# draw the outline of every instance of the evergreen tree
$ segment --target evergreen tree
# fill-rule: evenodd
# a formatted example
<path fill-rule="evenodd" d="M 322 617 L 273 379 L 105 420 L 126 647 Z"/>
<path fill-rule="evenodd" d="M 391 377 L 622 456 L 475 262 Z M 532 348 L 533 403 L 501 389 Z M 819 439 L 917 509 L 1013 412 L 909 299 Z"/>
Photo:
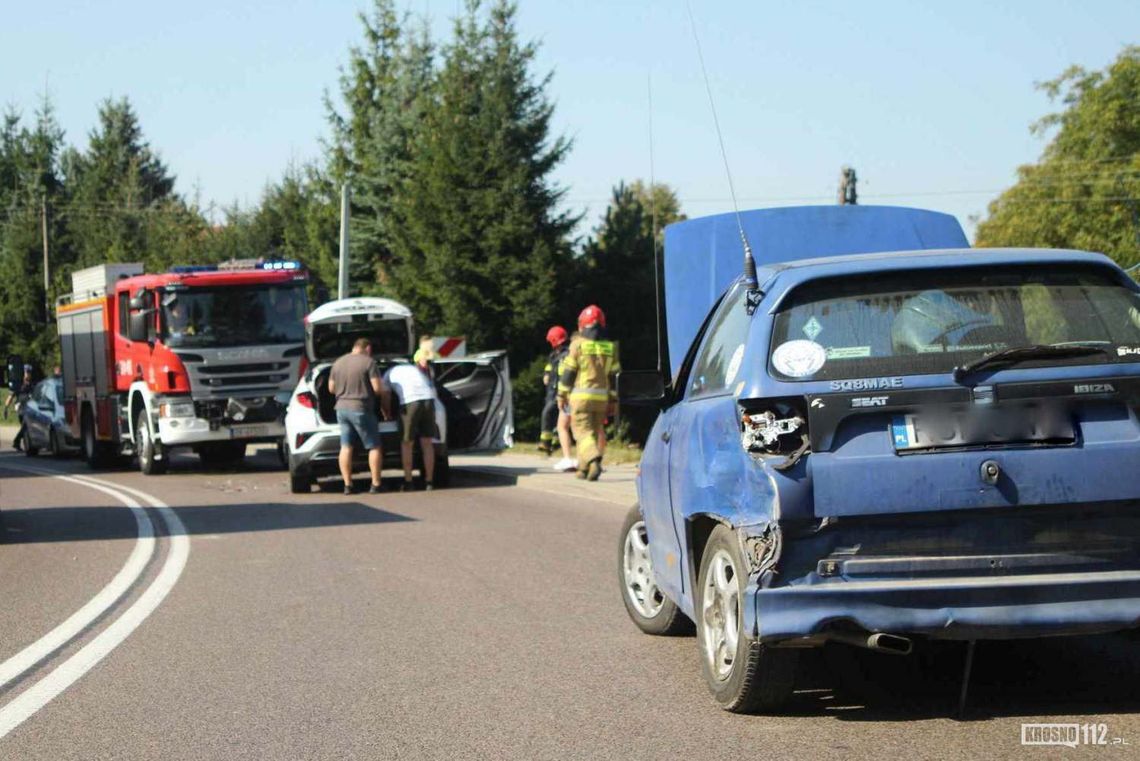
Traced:
<path fill-rule="evenodd" d="M 465 14 L 455 21 L 453 41 L 445 49 L 434 98 L 427 107 L 396 209 L 399 224 L 393 232 L 395 290 L 432 331 L 464 334 L 474 346 L 507 346 L 515 363 L 540 351 L 544 329 L 555 310 L 560 266 L 570 253 L 567 238 L 578 219 L 557 209 L 564 191 L 554 185 L 549 175 L 570 150 L 570 140 L 549 135 L 553 106 L 545 94 L 551 75 L 535 78 L 531 71 L 537 46 L 518 40 L 514 3 L 498 0 L 481 21 L 478 2 L 469 0 Z"/>
<path fill-rule="evenodd" d="M 99 126 L 90 133 L 87 151 L 69 156 L 70 214 L 69 227 L 77 248 L 76 266 L 83 267 L 105 262 L 143 261 L 150 269 L 161 269 L 173 262 L 164 236 L 149 237 L 153 220 L 164 214 L 181 214 L 186 207 L 173 193 L 174 178 L 145 140 L 137 116 L 126 98 L 117 101 L 107 100 L 99 106 Z"/>
<path fill-rule="evenodd" d="M 620 340 L 623 366 L 629 368 L 655 367 L 657 358 L 656 283 L 654 264 L 654 210 L 656 214 L 658 247 L 663 244 L 663 227 L 684 218 L 677 196 L 667 185 L 657 183 L 651 189 L 638 179 L 629 185 L 620 183 L 615 187 L 603 221 L 585 245 L 579 263 L 578 288 L 574 289 L 579 310 L 588 303 L 596 303 L 606 314 L 611 336 Z M 576 314 L 572 303 L 569 310 Z"/>

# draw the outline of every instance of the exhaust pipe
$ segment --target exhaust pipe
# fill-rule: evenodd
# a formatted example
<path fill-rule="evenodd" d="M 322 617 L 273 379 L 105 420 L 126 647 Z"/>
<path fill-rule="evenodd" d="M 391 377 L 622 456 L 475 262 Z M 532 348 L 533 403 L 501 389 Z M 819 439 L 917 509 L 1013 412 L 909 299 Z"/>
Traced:
<path fill-rule="evenodd" d="M 913 644 L 909 638 L 897 635 L 886 633 L 831 632 L 827 637 L 831 640 L 854 646 L 881 652 L 898 655 L 908 655 L 912 652 Z"/>

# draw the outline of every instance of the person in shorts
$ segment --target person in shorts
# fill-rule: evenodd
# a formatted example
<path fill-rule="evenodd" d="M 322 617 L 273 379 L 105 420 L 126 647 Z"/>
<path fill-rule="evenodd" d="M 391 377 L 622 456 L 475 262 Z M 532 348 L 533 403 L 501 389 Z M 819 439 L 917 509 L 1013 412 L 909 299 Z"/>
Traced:
<path fill-rule="evenodd" d="M 436 391 L 429 362 L 435 357 L 432 348 L 422 346 L 414 355 L 414 363 L 395 365 L 385 374 L 384 405 L 386 410 L 390 410 L 389 389 L 395 393 L 399 406 L 399 418 L 401 433 L 401 457 L 404 470 L 404 479 L 402 490 L 409 491 L 413 488 L 412 471 L 414 445 L 419 441 L 423 463 L 423 474 L 427 491 L 433 489 L 435 454 L 433 441 L 436 434 L 435 411 Z"/>
<path fill-rule="evenodd" d="M 381 489 L 382 450 L 377 415 L 377 397 L 385 394 L 379 369 L 372 357 L 371 342 L 366 338 L 360 338 L 354 344 L 351 352 L 340 357 L 331 368 L 328 385 L 329 392 L 336 397 L 335 409 L 340 431 L 341 446 L 338 461 L 344 484 L 344 494 L 352 494 L 352 465 L 354 445 L 358 440 L 368 451 L 368 461 L 371 478 L 370 493 L 379 493 Z"/>

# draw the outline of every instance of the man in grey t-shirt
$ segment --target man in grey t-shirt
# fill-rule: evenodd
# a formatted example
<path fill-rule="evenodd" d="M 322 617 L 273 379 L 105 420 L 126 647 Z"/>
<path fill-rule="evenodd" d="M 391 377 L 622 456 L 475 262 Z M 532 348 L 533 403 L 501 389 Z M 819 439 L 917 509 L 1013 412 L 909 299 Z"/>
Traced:
<path fill-rule="evenodd" d="M 354 344 L 351 352 L 338 358 L 330 370 L 328 389 L 336 398 L 335 411 L 340 430 L 341 446 L 338 461 L 346 495 L 352 493 L 352 465 L 354 441 L 359 439 L 367 450 L 371 481 L 370 493 L 379 493 L 381 489 L 382 452 L 377 415 L 377 397 L 383 390 L 381 375 L 372 357 L 371 342 L 366 338 L 360 338 Z"/>

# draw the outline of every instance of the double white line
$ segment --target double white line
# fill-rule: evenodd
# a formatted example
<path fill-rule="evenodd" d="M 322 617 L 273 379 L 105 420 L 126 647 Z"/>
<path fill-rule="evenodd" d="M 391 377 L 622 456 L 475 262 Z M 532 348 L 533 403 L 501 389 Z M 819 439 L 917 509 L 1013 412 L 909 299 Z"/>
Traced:
<path fill-rule="evenodd" d="M 3 466 L 26 471 L 85 486 L 113 497 L 129 508 L 136 521 L 138 532 L 136 544 L 121 570 L 96 596 L 56 628 L 0 665 L 0 688 L 4 688 L 70 642 L 98 619 L 124 596 L 143 574 L 157 547 L 153 523 L 140 502 L 157 510 L 169 536 L 170 548 L 160 572 L 142 594 L 106 628 L 89 642 L 0 709 L 0 738 L 5 736 L 84 675 L 120 644 L 159 606 L 180 577 L 189 556 L 190 544 L 184 525 L 172 509 L 157 498 L 133 488 L 86 476 L 61 475 L 47 470 L 7 464 Z"/>

